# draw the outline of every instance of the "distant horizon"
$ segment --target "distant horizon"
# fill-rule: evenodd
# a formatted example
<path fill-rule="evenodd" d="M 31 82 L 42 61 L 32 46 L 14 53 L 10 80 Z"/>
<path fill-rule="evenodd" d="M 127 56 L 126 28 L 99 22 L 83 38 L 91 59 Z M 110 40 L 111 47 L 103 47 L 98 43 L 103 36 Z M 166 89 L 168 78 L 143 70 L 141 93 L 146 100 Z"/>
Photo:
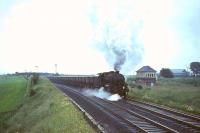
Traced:
<path fill-rule="evenodd" d="M 53 72 L 41 71 L 35 72 L 37 71 L 15 71 L 17 72 L 5 73 L 0 73 L 0 75 L 12 74 L 21 73 L 41 73 L 46 74 L 44 73 L 49 74 L 54 74 L 69 75 L 95 75 L 101 72 L 93 73 L 87 73 L 83 74 L 79 73 L 68 73 L 56 72 L 58 73 Z M 166 68 L 171 70 L 176 69 L 174 70 L 178 69 L 176 70 L 181 69 L 188 71 L 186 72 L 192 73 L 191 69 L 189 68 L 167 68 L 166 66 Z M 136 75 L 136 71 L 139 70 L 137 69 L 135 72 L 127 74 L 123 74 L 126 75 Z M 161 69 L 164 69 L 162 68 L 159 70 L 154 69 L 153 67 L 152 67 L 155 71 L 156 70 L 156 73 L 159 74 Z M 103 72 L 116 71 L 114 70 L 110 70 L 106 71 L 100 71 Z M 146 66 L 150 66 L 148 65 L 143 65 Z M 144 66 L 141 66 L 139 69 L 140 69 L 140 68 Z M 121 73 L 120 70 L 119 72 Z"/>

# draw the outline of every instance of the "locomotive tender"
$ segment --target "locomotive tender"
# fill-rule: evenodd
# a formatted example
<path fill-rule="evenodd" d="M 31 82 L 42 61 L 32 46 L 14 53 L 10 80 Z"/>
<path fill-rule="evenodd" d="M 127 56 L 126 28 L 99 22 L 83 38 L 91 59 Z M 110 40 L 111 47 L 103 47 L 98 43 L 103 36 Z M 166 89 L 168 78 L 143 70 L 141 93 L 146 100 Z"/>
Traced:
<path fill-rule="evenodd" d="M 59 76 L 49 77 L 49 78 L 51 81 L 56 83 L 68 85 L 78 87 L 85 88 L 89 88 L 93 89 L 97 88 L 104 87 L 105 90 L 113 94 L 119 94 L 121 97 L 126 98 L 128 91 L 129 91 L 126 82 L 125 84 L 125 79 L 123 75 L 118 72 L 120 71 L 109 71 L 111 72 L 106 72 L 100 73 L 97 75 L 77 75 Z"/>

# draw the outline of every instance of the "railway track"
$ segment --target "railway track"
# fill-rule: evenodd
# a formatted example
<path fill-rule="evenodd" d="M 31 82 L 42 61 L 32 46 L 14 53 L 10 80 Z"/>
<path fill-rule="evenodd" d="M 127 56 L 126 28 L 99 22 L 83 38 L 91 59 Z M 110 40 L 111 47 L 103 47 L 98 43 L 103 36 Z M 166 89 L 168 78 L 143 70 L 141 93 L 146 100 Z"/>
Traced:
<path fill-rule="evenodd" d="M 144 117 L 137 114 L 133 112 L 127 111 L 126 109 L 122 108 L 121 108 L 115 104 L 112 104 L 112 102 L 108 102 L 108 101 L 97 98 L 93 98 L 89 97 L 87 99 L 88 102 L 92 102 L 96 104 L 98 106 L 105 110 L 105 111 L 110 113 L 114 116 L 121 120 L 120 123 L 126 124 L 131 128 L 136 128 L 139 132 L 150 133 L 162 133 L 173 132 L 177 132 L 165 127 L 165 126 L 158 123 L 153 123 L 146 120 L 148 118 L 144 118 Z M 82 94 L 72 89 L 69 90 L 75 93 L 80 97 L 84 98 L 86 97 Z"/>
<path fill-rule="evenodd" d="M 148 118 L 130 110 L 124 107 L 119 105 L 114 102 L 111 102 L 107 100 L 100 99 L 98 100 L 101 104 L 102 105 L 107 107 L 109 107 L 104 109 L 106 109 L 113 112 L 117 117 L 121 117 L 122 120 L 126 121 L 131 125 L 134 127 L 137 127 L 141 131 L 147 133 L 166 133 L 170 132 L 174 133 L 178 133 L 178 132 L 174 130 L 167 127 L 166 126 L 152 120 L 148 119 Z M 98 102 L 97 104 L 99 104 Z M 102 101 L 104 102 L 101 102 Z"/>
<path fill-rule="evenodd" d="M 173 132 L 190 133 L 199 133 L 200 131 L 198 126 L 196 126 L 188 124 L 188 122 L 179 120 L 175 118 L 169 116 L 168 114 L 155 112 L 147 108 L 138 106 L 135 105 L 126 101 L 122 102 L 121 101 L 117 102 L 110 102 L 110 104 L 114 104 L 120 108 L 121 108 L 128 111 L 128 112 L 136 114 L 140 117 L 153 124 L 157 126 L 159 126 L 168 131 Z M 109 102 L 108 100 L 107 102 Z"/>
<path fill-rule="evenodd" d="M 55 84 L 57 88 L 58 88 L 73 99 L 77 103 L 91 115 L 96 122 L 104 128 L 105 132 L 112 133 L 133 133 L 143 132 L 141 131 L 140 131 L 134 127 L 134 128 L 129 126 L 126 122 L 121 121 L 120 117 L 119 117 L 115 115 L 111 112 L 107 111 L 102 105 L 98 104 L 92 100 L 96 98 L 90 98 L 85 96 L 79 92 L 66 86 L 62 85 Z"/>
<path fill-rule="evenodd" d="M 67 87 L 67 90 L 74 94 L 83 99 L 87 102 L 96 106 L 101 110 L 103 110 L 103 112 L 108 114 L 108 116 L 112 116 L 115 120 L 121 124 L 121 126 L 127 128 L 128 130 L 122 132 L 134 132 L 155 133 L 166 133 L 170 132 L 175 133 L 181 132 L 179 133 L 200 133 L 199 124 L 200 124 L 199 117 L 194 116 L 190 115 L 186 115 L 182 113 L 176 112 L 173 110 L 169 110 L 156 105 L 146 103 L 138 102 L 140 101 L 128 100 L 130 101 L 121 100 L 116 102 L 112 102 L 107 100 L 101 99 L 94 97 L 87 97 L 78 91 L 71 88 Z"/>
<path fill-rule="evenodd" d="M 172 109 L 165 107 L 160 106 L 153 104 L 139 101 L 131 99 L 131 100 L 127 102 L 129 103 L 135 107 L 138 108 L 146 110 L 155 114 L 166 118 L 169 119 L 176 121 L 179 123 L 183 124 L 198 130 L 200 131 L 200 117 L 199 117 L 195 115 L 191 115 L 180 112 L 173 109 Z"/>
<path fill-rule="evenodd" d="M 200 116 L 199 115 L 189 114 L 184 113 L 179 111 L 175 109 L 170 108 L 162 105 L 158 105 L 153 103 L 144 102 L 136 100 L 132 98 L 128 98 L 129 101 L 137 103 L 141 103 L 141 104 L 145 105 L 159 109 L 173 113 L 178 115 L 193 119 L 198 120 L 200 120 Z"/>

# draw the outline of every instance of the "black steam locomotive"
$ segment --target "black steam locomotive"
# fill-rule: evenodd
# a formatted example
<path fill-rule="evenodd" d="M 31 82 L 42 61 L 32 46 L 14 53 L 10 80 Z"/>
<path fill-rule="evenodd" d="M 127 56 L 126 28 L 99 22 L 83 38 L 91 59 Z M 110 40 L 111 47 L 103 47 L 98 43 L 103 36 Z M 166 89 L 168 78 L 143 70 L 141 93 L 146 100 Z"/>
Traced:
<path fill-rule="evenodd" d="M 87 75 L 88 76 L 78 75 L 58 76 L 50 77 L 49 78 L 51 81 L 56 83 L 68 85 L 77 87 L 86 88 L 91 88 L 91 89 L 103 87 L 105 88 L 105 90 L 113 94 L 118 94 L 122 97 L 126 98 L 128 91 L 129 91 L 127 86 L 125 82 L 125 79 L 123 75 L 118 72 L 120 71 L 109 71 L 111 72 L 106 72 L 100 73 L 96 76 L 92 75 L 91 76 Z"/>

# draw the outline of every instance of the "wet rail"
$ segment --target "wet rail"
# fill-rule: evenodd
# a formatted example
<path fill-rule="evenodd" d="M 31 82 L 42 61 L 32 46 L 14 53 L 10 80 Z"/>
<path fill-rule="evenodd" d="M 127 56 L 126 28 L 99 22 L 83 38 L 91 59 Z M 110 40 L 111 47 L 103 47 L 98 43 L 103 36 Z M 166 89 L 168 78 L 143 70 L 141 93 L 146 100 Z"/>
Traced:
<path fill-rule="evenodd" d="M 62 85 L 55 84 L 57 88 L 58 88 L 73 99 L 75 101 L 84 109 L 96 120 L 98 124 L 102 126 L 106 132 L 111 133 L 116 133 L 120 132 L 127 133 L 132 133 L 145 132 L 135 127 L 131 127 L 130 124 L 125 121 L 122 120 L 121 117 L 112 112 L 105 109 L 105 107 L 100 104 L 98 104 L 93 100 L 98 98 L 87 97 L 81 93 L 70 87 L 69 87 Z"/>
<path fill-rule="evenodd" d="M 148 120 L 148 118 L 146 118 L 136 113 L 129 111 L 128 110 L 117 105 L 112 102 L 106 101 L 108 100 L 104 100 L 97 98 L 95 98 L 87 97 L 87 101 L 90 102 L 92 102 L 104 109 L 106 111 L 110 113 L 121 120 L 121 123 L 126 123 L 129 127 L 130 128 L 136 128 L 139 132 L 150 133 L 162 133 L 173 132 L 177 133 L 176 131 L 169 128 L 165 126 L 155 122 L 152 122 L 152 120 Z M 78 96 L 84 98 L 86 97 L 82 94 L 73 89 L 68 88 L 70 89 L 69 90 L 78 95 L 80 95 Z"/>
<path fill-rule="evenodd" d="M 116 112 L 117 115 L 122 117 L 127 120 L 132 124 L 135 126 L 136 126 L 141 129 L 145 132 L 152 133 L 162 133 L 167 132 L 178 133 L 178 132 L 174 130 L 169 128 L 166 126 L 159 123 L 144 116 L 138 113 L 126 108 L 126 107 L 120 105 L 119 106 L 117 102 L 113 102 L 106 100 L 100 99 L 98 100 L 102 105 L 106 106 L 105 105 L 115 111 L 115 110 L 119 110 L 120 111 Z"/>
<path fill-rule="evenodd" d="M 94 97 L 89 97 L 84 95 L 75 89 L 66 86 L 65 89 L 72 94 L 77 96 L 76 99 L 79 97 L 79 98 L 84 99 L 85 104 L 89 103 L 93 105 L 93 107 L 98 107 L 98 109 L 93 112 L 97 112 L 99 110 L 103 111 L 108 117 L 112 116 L 113 121 L 111 123 L 107 123 L 104 125 L 109 126 L 113 126 L 114 123 L 118 123 L 120 124 L 115 127 L 121 128 L 122 127 L 128 130 L 123 130 L 123 132 L 135 132 L 156 133 L 165 133 L 170 132 L 179 133 L 177 132 L 184 133 L 200 133 L 199 126 L 200 121 L 198 117 L 187 115 L 185 117 L 183 113 L 179 114 L 178 112 L 170 111 L 167 109 L 157 106 L 132 100 L 121 100 L 114 102 Z M 95 110 L 92 108 L 90 108 L 90 110 Z M 97 116 L 101 117 L 101 114 Z M 107 132 L 111 132 L 113 131 L 109 131 Z M 102 115 L 103 118 L 103 113 Z M 192 118 L 195 117 L 194 119 Z"/>
<path fill-rule="evenodd" d="M 114 104 L 120 108 L 122 108 L 126 110 L 131 113 L 134 113 L 142 117 L 153 124 L 154 124 L 163 128 L 168 131 L 173 132 L 190 133 L 199 133 L 200 131 L 198 128 L 194 128 L 194 127 L 189 125 L 184 122 L 174 119 L 168 116 L 165 116 L 165 114 L 159 114 L 149 110 L 148 108 L 143 108 L 133 105 L 135 104 L 130 104 L 129 102 L 125 101 L 120 101 L 116 102 L 110 102 L 110 104 Z M 108 100 L 107 102 L 109 102 Z"/>
<path fill-rule="evenodd" d="M 196 129 L 199 133 L 200 131 L 200 118 L 196 115 L 191 115 L 177 111 L 176 110 L 161 106 L 149 103 L 139 101 L 131 99 L 127 102 L 129 103 L 136 108 L 142 109 L 143 110 L 147 110 L 147 111 L 162 117 L 167 119 L 171 119 L 171 120 L 175 121 L 180 124 L 185 125 L 194 129 L 194 130 Z"/>
<path fill-rule="evenodd" d="M 200 120 L 200 116 L 198 115 L 185 113 L 175 109 L 162 105 L 159 105 L 154 103 L 150 103 L 142 101 L 136 100 L 130 97 L 128 97 L 128 100 L 134 102 L 143 104 L 149 106 L 163 110 L 176 114 L 182 116 L 189 118 L 194 119 L 199 121 Z"/>

